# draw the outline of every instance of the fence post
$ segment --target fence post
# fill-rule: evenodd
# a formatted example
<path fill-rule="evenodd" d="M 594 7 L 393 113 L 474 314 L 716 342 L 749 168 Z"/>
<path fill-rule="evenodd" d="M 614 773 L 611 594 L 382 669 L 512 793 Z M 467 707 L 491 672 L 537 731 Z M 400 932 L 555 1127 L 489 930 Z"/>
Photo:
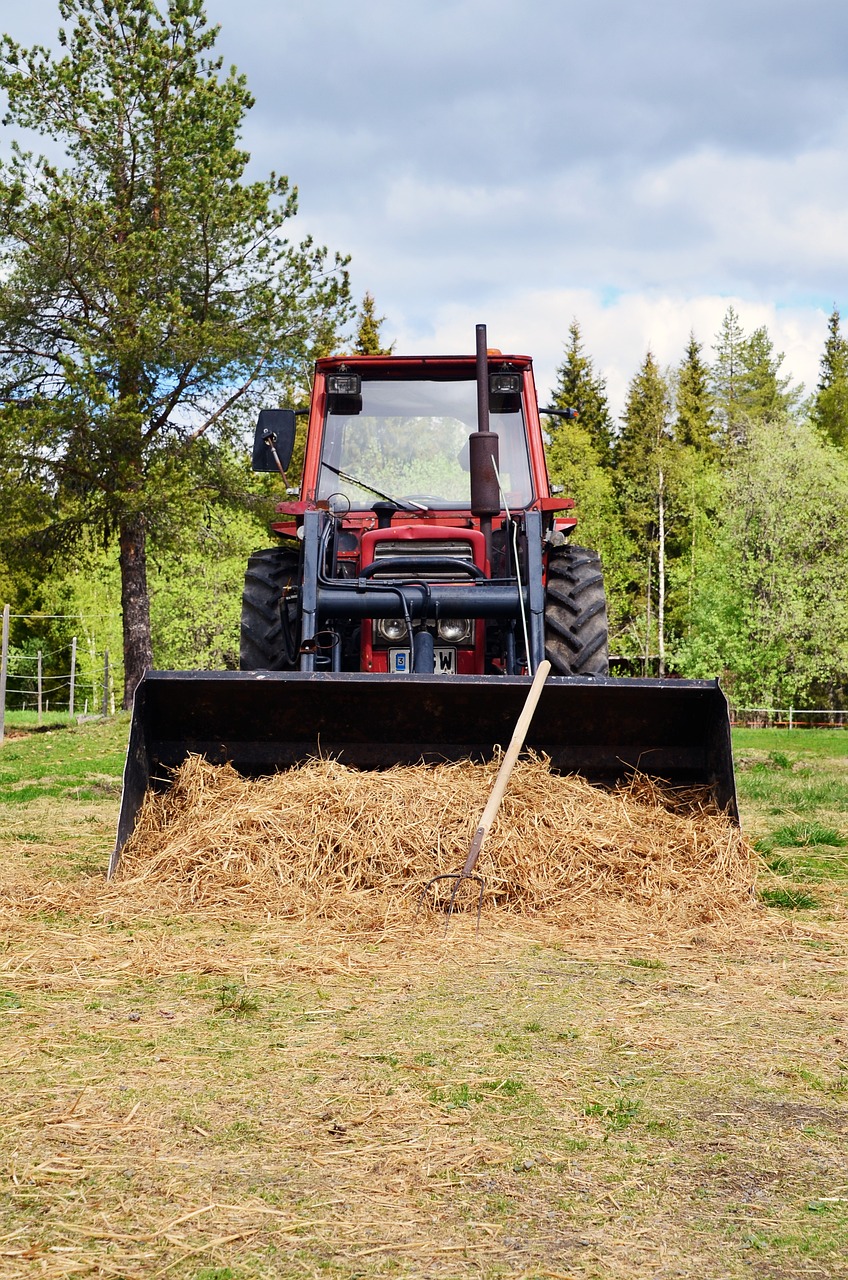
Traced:
<path fill-rule="evenodd" d="M 109 704 L 109 684 L 110 680 L 109 657 L 108 648 L 104 652 L 103 698 L 102 699 L 102 715 L 104 718 L 108 716 Z"/>
<path fill-rule="evenodd" d="M 2 641 L 0 645 L 0 742 L 4 741 L 5 725 L 5 716 L 8 658 L 10 605 L 6 604 L 3 609 L 2 632 Z"/>
<path fill-rule="evenodd" d="M 42 651 L 38 649 L 37 658 L 37 721 L 39 728 L 42 724 L 42 710 L 43 678 Z"/>
<path fill-rule="evenodd" d="M 71 652 L 70 684 L 69 691 L 69 718 L 73 719 L 74 713 L 75 689 L 75 677 L 77 638 L 75 635 L 72 639 Z"/>
<path fill-rule="evenodd" d="M 789 708 L 788 725 L 790 732 L 793 727 L 793 709 L 792 707 Z"/>

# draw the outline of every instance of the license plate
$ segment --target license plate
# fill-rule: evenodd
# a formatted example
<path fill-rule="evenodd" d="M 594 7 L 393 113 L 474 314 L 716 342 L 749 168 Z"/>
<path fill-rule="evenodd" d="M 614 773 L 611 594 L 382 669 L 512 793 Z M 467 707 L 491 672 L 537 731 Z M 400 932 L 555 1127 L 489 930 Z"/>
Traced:
<path fill-rule="evenodd" d="M 456 649 L 451 647 L 435 647 L 434 654 L 434 674 L 456 674 Z M 411 669 L 410 649 L 394 649 L 388 650 L 388 668 L 390 673 L 407 674 Z"/>

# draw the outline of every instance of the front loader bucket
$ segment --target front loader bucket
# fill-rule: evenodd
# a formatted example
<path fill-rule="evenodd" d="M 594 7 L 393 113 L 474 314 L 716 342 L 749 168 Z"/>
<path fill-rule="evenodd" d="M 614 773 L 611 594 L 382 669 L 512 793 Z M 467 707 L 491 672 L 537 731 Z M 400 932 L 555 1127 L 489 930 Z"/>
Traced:
<path fill-rule="evenodd" d="M 170 771 L 194 752 L 217 764 L 228 761 L 245 776 L 266 775 L 320 754 L 356 767 L 378 768 L 427 760 L 490 759 L 496 746 L 506 747 L 527 695 L 529 678 L 488 676 L 371 675 L 362 673 L 148 672 L 135 695 L 116 846 L 108 873 L 114 874 L 148 786 L 167 788 Z M 636 769 L 676 785 L 709 786 L 717 805 L 738 821 L 731 750 L 728 707 L 717 681 L 550 677 L 544 687 L 526 739 L 527 748 L 547 755 L 557 771 L 578 773 L 595 783 L 610 784 Z"/>

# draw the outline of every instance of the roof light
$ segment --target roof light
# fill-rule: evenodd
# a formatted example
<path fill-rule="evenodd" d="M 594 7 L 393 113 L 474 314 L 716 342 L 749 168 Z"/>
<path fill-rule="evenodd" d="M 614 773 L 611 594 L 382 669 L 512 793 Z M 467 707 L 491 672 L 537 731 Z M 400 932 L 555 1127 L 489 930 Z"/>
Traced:
<path fill-rule="evenodd" d="M 359 396 L 361 392 L 361 376 L 356 373 L 343 372 L 345 373 L 328 374 L 327 379 L 327 390 L 329 394 L 348 397 Z"/>
<path fill-rule="evenodd" d="M 520 392 L 521 378 L 518 373 L 490 373 L 489 388 L 491 395 L 516 395 Z"/>

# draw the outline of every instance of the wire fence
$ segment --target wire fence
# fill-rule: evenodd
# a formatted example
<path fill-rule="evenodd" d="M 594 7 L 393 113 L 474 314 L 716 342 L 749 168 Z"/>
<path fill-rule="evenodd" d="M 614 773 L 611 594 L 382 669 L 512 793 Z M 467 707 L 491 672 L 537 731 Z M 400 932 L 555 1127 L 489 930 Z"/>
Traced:
<path fill-rule="evenodd" d="M 91 642 L 85 648 L 85 671 L 80 668 L 77 637 L 73 636 L 68 644 L 32 651 L 11 650 L 9 639 L 11 618 L 33 621 L 72 620 L 80 615 L 12 615 L 8 604 L 3 609 L 0 648 L 0 741 L 4 739 L 6 711 L 34 711 L 39 725 L 44 715 L 67 712 L 69 720 L 80 714 L 113 714 L 115 709 L 114 676 L 107 647 L 99 655 Z"/>
<path fill-rule="evenodd" d="M 67 710 L 69 719 L 80 713 L 109 714 L 115 710 L 114 674 L 107 648 L 99 656 L 91 643 L 86 648 L 86 674 L 79 670 L 77 636 L 73 637 L 69 644 L 33 652 L 10 652 L 9 634 L 11 618 L 31 621 L 78 620 L 80 615 L 55 614 L 11 615 L 10 606 L 5 605 L 2 618 L 2 645 L 0 649 L 0 742 L 3 738 L 7 710 L 35 711 L 39 724 L 43 715 Z M 807 728 L 848 729 L 848 710 L 763 707 L 730 707 L 731 724 L 736 727 L 800 729 Z"/>
<path fill-rule="evenodd" d="M 731 708 L 731 723 L 737 727 L 802 729 L 807 728 L 827 728 L 848 729 L 848 710 L 759 707 L 755 708 Z"/>

